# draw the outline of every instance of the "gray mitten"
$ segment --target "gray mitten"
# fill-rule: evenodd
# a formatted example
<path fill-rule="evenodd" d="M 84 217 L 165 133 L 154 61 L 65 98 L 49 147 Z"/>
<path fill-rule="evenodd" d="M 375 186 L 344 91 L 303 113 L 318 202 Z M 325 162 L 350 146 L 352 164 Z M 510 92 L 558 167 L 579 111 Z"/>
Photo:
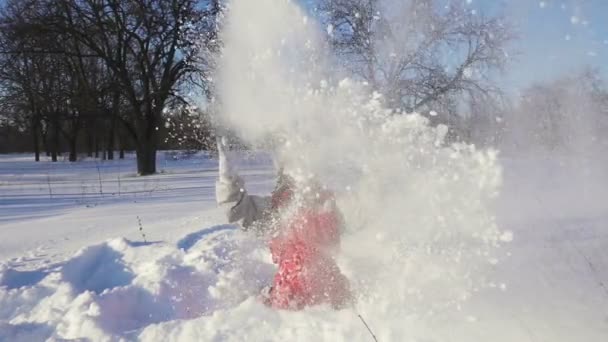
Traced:
<path fill-rule="evenodd" d="M 219 175 L 220 181 L 229 181 L 235 178 L 235 173 L 231 164 L 228 156 L 228 152 L 229 148 L 228 149 L 227 139 L 224 137 L 217 137 L 217 146 L 219 162 Z"/>

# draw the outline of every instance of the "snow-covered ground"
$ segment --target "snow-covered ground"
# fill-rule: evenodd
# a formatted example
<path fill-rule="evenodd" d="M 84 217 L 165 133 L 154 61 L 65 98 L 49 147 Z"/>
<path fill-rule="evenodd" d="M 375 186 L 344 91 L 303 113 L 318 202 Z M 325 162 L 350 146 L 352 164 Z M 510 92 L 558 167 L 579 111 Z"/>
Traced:
<path fill-rule="evenodd" d="M 0 242 L 0 259 L 17 257 L 35 260 L 47 260 L 56 256 L 62 258 L 83 246 L 117 236 L 135 240 L 142 239 L 139 229 L 138 216 L 149 239 L 179 239 L 181 233 L 191 233 L 191 227 L 223 222 L 223 217 L 213 210 L 215 202 L 215 180 L 217 176 L 217 162 L 200 154 L 193 156 L 176 156 L 170 153 L 160 153 L 158 165 L 160 174 L 149 177 L 136 177 L 135 155 L 127 155 L 126 160 L 106 161 L 87 160 L 72 164 L 66 161 L 55 164 L 49 162 L 33 163 L 30 155 L 0 155 L 0 223 L 3 235 L 11 237 Z M 244 158 L 240 166 L 254 191 L 266 192 L 272 189 L 272 181 L 267 158 Z"/>
<path fill-rule="evenodd" d="M 608 341 L 608 179 L 604 170 L 571 160 L 502 158 L 504 182 L 495 210 L 501 230 L 513 232 L 514 240 L 501 250 L 506 256 L 488 270 L 488 286 L 476 290 L 467 301 L 439 310 L 421 310 L 419 302 L 398 311 L 384 300 L 393 296 L 396 303 L 404 302 L 399 293 L 381 295 L 374 307 L 374 295 L 368 293 L 357 307 L 339 311 L 320 306 L 300 312 L 271 311 L 256 299 L 259 289 L 269 283 L 275 269 L 262 240 L 225 223 L 224 215 L 216 207 L 213 193 L 218 163 L 204 154 L 175 157 L 161 152 L 159 159 L 160 175 L 136 178 L 133 155 L 122 161 L 97 162 L 89 159 L 76 163 L 35 163 L 26 155 L 0 155 L 0 335 L 0 341 L 121 340 L 170 341 L 373 341 L 357 314 L 362 314 L 380 341 Z M 273 186 L 271 161 L 259 156 L 240 159 L 239 168 L 252 192 L 267 193 Z M 354 284 L 364 277 L 346 260 L 340 260 L 345 273 Z M 365 247 L 371 244 L 353 244 L 346 235 L 344 248 Z"/>

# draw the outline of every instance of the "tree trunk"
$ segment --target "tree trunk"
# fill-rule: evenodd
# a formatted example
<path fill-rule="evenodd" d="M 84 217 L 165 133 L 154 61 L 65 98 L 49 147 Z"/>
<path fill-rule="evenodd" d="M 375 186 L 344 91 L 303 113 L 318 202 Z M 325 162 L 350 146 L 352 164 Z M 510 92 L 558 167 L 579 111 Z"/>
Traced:
<path fill-rule="evenodd" d="M 98 138 L 95 138 L 94 147 L 95 153 L 95 157 L 96 159 L 99 158 L 99 143 L 97 139 Z"/>
<path fill-rule="evenodd" d="M 52 162 L 57 162 L 58 160 L 58 156 L 60 156 L 60 130 L 58 122 L 54 122 L 53 125 L 52 139 L 51 146 L 51 154 Z"/>
<path fill-rule="evenodd" d="M 89 157 L 93 157 L 94 143 L 94 139 L 92 131 L 93 130 L 89 127 L 87 127 L 87 156 Z M 87 125 L 89 126 L 90 125 L 90 121 Z"/>
<path fill-rule="evenodd" d="M 115 124 L 112 119 L 112 121 L 110 124 L 108 137 L 107 148 L 107 159 L 109 160 L 113 160 L 114 158 L 114 132 L 114 128 Z"/>
<path fill-rule="evenodd" d="M 137 153 L 137 162 L 138 174 L 141 176 L 151 175 L 156 173 L 156 147 L 154 143 L 139 143 L 136 153 Z"/>
<path fill-rule="evenodd" d="M 145 120 L 140 121 L 137 127 L 137 135 L 133 138 L 136 138 L 136 147 L 138 174 L 141 176 L 151 175 L 156 173 L 156 155 L 158 146 L 157 141 L 158 132 L 156 123 L 160 121 L 161 115 L 160 111 L 158 112 L 148 112 Z"/>
<path fill-rule="evenodd" d="M 77 160 L 77 138 L 75 137 L 71 137 L 69 140 L 69 146 L 70 150 L 69 155 L 69 161 L 72 162 L 76 162 Z"/>
<path fill-rule="evenodd" d="M 108 160 L 114 160 L 115 136 L 115 132 L 116 122 L 119 110 L 120 100 L 120 91 L 117 89 L 114 93 L 112 103 L 108 133 L 108 142 L 107 146 Z"/>
<path fill-rule="evenodd" d="M 38 124 L 34 123 L 32 126 L 32 130 L 33 144 L 35 155 L 35 161 L 38 162 L 40 161 L 40 148 L 39 143 L 38 128 Z"/>
<path fill-rule="evenodd" d="M 40 130 L 42 139 L 42 141 L 45 152 L 46 157 L 50 157 L 51 155 L 51 151 L 49 139 L 48 134 L 48 128 L 45 130 L 41 128 Z"/>
<path fill-rule="evenodd" d="M 107 152 L 107 159 L 110 160 L 114 160 L 114 154 L 113 147 L 108 147 Z"/>
<path fill-rule="evenodd" d="M 125 155 L 125 144 L 126 138 L 122 132 L 121 134 L 120 128 L 117 133 L 118 142 L 119 150 L 119 159 L 124 159 Z"/>
<path fill-rule="evenodd" d="M 35 161 L 38 162 L 40 161 L 40 150 L 37 133 L 34 132 L 33 137 L 33 141 L 35 156 Z"/>

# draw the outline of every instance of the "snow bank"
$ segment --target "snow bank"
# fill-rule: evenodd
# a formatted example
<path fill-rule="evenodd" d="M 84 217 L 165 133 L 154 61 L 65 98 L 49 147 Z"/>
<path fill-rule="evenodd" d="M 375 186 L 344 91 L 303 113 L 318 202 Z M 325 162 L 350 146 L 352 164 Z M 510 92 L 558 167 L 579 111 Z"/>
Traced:
<path fill-rule="evenodd" d="M 354 310 L 335 311 L 327 307 L 314 307 L 301 312 L 276 311 L 265 306 L 257 299 L 260 289 L 269 282 L 274 272 L 266 247 L 262 242 L 230 226 L 220 226 L 206 229 L 186 236 L 175 245 L 160 243 L 134 243 L 124 239 L 117 239 L 83 249 L 54 270 L 39 270 L 43 277 L 32 277 L 22 274 L 25 279 L 15 282 L 15 270 L 3 265 L 0 275 L 0 339 L 9 341 L 53 340 L 86 338 L 98 341 L 129 340 L 157 341 L 206 340 L 230 341 L 255 340 L 302 340 L 369 341 L 369 336 Z M 376 300 L 377 311 L 365 306 L 367 315 L 376 325 L 378 335 L 383 340 L 394 340 L 409 336 L 422 329 L 420 317 L 416 315 L 387 316 L 386 302 Z M 390 296 L 399 297 L 388 289 L 375 296 L 380 299 Z M 383 316 L 374 316 L 381 311 Z"/>
<path fill-rule="evenodd" d="M 349 218 L 348 230 L 344 236 L 340 264 L 358 293 L 358 304 L 338 312 L 326 307 L 313 307 L 301 312 L 272 311 L 257 301 L 260 287 L 268 284 L 274 272 L 267 247 L 262 241 L 229 225 L 212 225 L 223 220 L 220 210 L 212 209 L 212 197 L 194 201 L 186 215 L 171 208 L 181 203 L 179 197 L 167 195 L 163 198 L 164 208 L 144 203 L 148 212 L 140 213 L 139 204 L 117 203 L 131 215 L 142 214 L 148 238 L 162 242 L 138 242 L 136 222 L 113 231 L 113 235 L 126 235 L 133 240 L 116 239 L 84 248 L 61 262 L 52 254 L 21 257 L 0 262 L 0 341 L 60 341 L 64 339 L 170 341 L 370 341 L 371 337 L 357 315 L 361 313 L 381 341 L 516 341 L 539 340 L 564 341 L 604 341 L 608 333 L 605 317 L 608 297 L 604 284 L 608 284 L 608 237 L 606 233 L 607 212 L 578 212 L 576 207 L 561 207 L 552 201 L 546 202 L 545 214 L 540 221 L 526 211 L 514 212 L 529 204 L 521 199 L 534 190 L 539 198 L 568 196 L 571 184 L 563 184 L 570 174 L 561 174 L 559 169 L 541 175 L 550 186 L 528 189 L 526 171 L 532 167 L 529 161 L 515 163 L 511 161 L 505 171 L 508 190 L 501 197 L 505 217 L 500 224 L 515 231 L 515 241 L 506 247 L 512 256 L 493 266 L 493 258 L 472 252 L 494 249 L 472 236 L 478 226 L 469 226 L 472 216 L 464 215 L 468 220 L 447 222 L 446 233 L 454 228 L 450 238 L 428 239 L 437 223 L 431 209 L 400 207 L 403 217 L 393 213 L 390 200 L 377 205 L 342 190 L 341 205 Z M 464 203 L 472 196 L 480 196 L 473 181 L 448 181 L 443 189 L 429 177 L 429 186 L 443 195 L 452 194 L 456 199 L 443 201 L 451 207 L 436 207 L 425 192 L 412 191 L 399 195 L 413 201 L 428 201 L 427 206 L 443 212 L 453 207 L 466 213 Z M 84 227 L 94 223 L 115 226 L 115 207 L 109 207 L 108 211 L 96 214 L 82 207 L 75 221 Z M 20 229 L 33 240 L 39 237 L 38 228 L 62 230 L 62 226 L 49 221 L 25 221 Z M 367 220 L 357 221 L 357 207 L 377 206 L 381 212 Z M 372 195 L 379 189 L 374 183 L 354 182 L 352 176 L 344 183 L 353 184 L 350 193 L 358 194 L 357 186 L 366 186 Z M 58 243 L 59 249 L 75 244 L 87 246 L 89 239 L 70 236 L 71 242 Z M 179 219 L 152 223 L 149 217 L 156 212 Z M 253 185 L 261 173 L 247 172 L 248 184 Z M 455 260 L 460 246 L 472 248 L 462 252 L 460 264 Z M 384 214 L 402 221 L 402 225 L 383 219 Z M 475 218 L 492 217 L 485 208 Z M 68 216 L 58 221 L 65 224 L 75 219 Z M 412 230 L 410 222 L 420 225 L 421 230 Z M 461 194 L 453 193 L 461 183 Z M 396 187 L 394 197 L 403 189 Z M 447 154 L 452 149 L 439 149 Z M 214 178 L 205 181 L 211 186 Z"/>
<path fill-rule="evenodd" d="M 315 179 L 335 190 L 347 224 L 338 260 L 356 295 L 356 305 L 340 311 L 321 306 L 297 312 L 270 310 L 257 299 L 261 288 L 269 284 L 275 270 L 264 242 L 231 226 L 217 226 L 192 232 L 172 242 L 135 242 L 120 238 L 82 249 L 65 262 L 27 271 L 8 264 L 0 265 L 0 340 L 60 340 L 65 339 L 169 341 L 195 340 L 216 341 L 371 341 L 371 337 L 358 316 L 363 315 L 380 341 L 463 341 L 561 339 L 601 340 L 607 331 L 597 302 L 605 303 L 605 252 L 606 242 L 600 222 L 592 231 L 598 243 L 576 233 L 579 221 L 568 236 L 555 236 L 545 231 L 522 242 L 514 257 L 503 262 L 499 246 L 514 239 L 512 233 L 499 231 L 491 209 L 502 179 L 496 153 L 464 145 L 447 145 L 444 141 L 446 127 L 432 127 L 421 115 L 397 113 L 383 105 L 382 95 L 370 93 L 365 84 L 338 77 L 324 60 L 315 25 L 290 1 L 276 0 L 234 1 L 228 23 L 221 84 L 226 122 L 252 144 L 271 137 L 289 172 L 302 182 Z M 178 196 L 157 195 L 164 201 L 175 202 Z M 558 240 L 572 242 L 572 246 L 555 246 Z M 594 252 L 587 256 L 579 247 Z M 170 223 L 162 226 L 172 234 Z M 215 176 L 205 181 L 207 189 Z"/>
<path fill-rule="evenodd" d="M 262 243 L 229 226 L 220 226 L 203 230 L 174 246 L 160 243 L 134 243 L 124 239 L 117 239 L 85 248 L 54 270 L 39 270 L 37 276 L 15 270 L 5 265 L 0 268 L 0 340 L 44 340 L 49 337 L 60 339 L 88 338 L 94 340 L 114 340 L 118 338 L 133 339 L 146 327 L 163 322 L 202 317 L 240 305 L 246 298 L 254 298 L 263 286 L 269 283 L 274 270 Z M 144 331 L 143 336 L 150 336 L 149 332 Z M 159 340 L 156 335 L 149 340 Z"/>

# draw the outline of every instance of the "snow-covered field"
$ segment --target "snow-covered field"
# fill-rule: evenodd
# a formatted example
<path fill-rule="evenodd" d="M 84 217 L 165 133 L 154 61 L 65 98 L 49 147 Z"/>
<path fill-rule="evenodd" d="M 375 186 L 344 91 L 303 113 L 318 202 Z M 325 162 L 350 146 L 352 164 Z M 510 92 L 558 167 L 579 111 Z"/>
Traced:
<path fill-rule="evenodd" d="M 182 341 L 373 341 L 357 314 L 362 314 L 380 341 L 607 341 L 608 337 L 608 184 L 605 170 L 570 160 L 502 158 L 504 185 L 494 208 L 501 231 L 513 232 L 514 240 L 501 249 L 505 256 L 488 270 L 488 286 L 474 290 L 469 300 L 441 309 L 422 310 L 419 302 L 397 311 L 386 299 L 405 304 L 400 293 L 381 294 L 374 306 L 374 294 L 367 294 L 357 307 L 339 311 L 320 306 L 299 312 L 272 311 L 256 299 L 259 289 L 270 282 L 274 269 L 264 242 L 225 223 L 224 215 L 216 207 L 213 193 L 218 163 L 204 154 L 175 157 L 161 152 L 158 166 L 163 172 L 153 177 L 135 177 L 133 155 L 122 161 L 98 162 L 90 159 L 73 164 L 43 162 L 36 164 L 26 155 L 0 155 L 0 341 L 119 340 Z M 252 192 L 266 193 L 273 187 L 272 168 L 267 157 L 240 158 L 239 168 Z M 340 259 L 344 271 L 353 284 L 366 277 L 348 260 Z M 345 249 L 368 248 L 371 242 L 357 244 L 345 235 Z M 382 239 L 373 247 L 382 249 Z"/>

